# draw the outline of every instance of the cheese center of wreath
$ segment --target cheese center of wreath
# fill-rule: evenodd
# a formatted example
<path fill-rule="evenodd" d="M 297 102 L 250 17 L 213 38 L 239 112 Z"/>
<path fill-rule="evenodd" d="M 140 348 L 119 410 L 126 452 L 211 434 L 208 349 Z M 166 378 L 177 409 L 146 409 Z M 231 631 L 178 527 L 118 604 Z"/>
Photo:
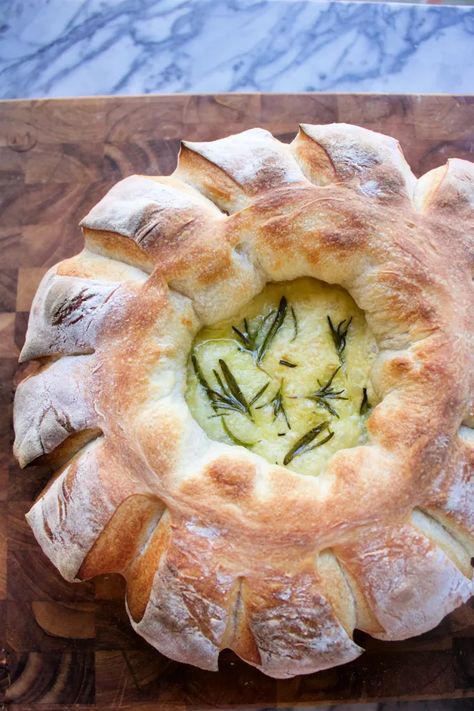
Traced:
<path fill-rule="evenodd" d="M 328 460 L 337 450 L 363 443 L 366 438 L 366 420 L 375 399 L 369 380 L 370 370 L 377 351 L 375 340 L 368 327 L 363 313 L 344 289 L 307 278 L 294 281 L 270 284 L 239 312 L 230 319 L 202 329 L 195 339 L 188 366 L 188 384 L 186 398 L 195 419 L 212 439 L 245 447 L 273 463 L 285 466 L 302 474 L 316 475 L 323 470 Z"/>

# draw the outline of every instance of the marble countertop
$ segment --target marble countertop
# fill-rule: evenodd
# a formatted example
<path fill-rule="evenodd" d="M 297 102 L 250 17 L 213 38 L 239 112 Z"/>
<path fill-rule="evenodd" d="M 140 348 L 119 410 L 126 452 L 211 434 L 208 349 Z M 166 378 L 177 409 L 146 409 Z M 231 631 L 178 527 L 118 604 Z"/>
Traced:
<path fill-rule="evenodd" d="M 320 2 L 285 0 L 2 0 L 3 18 L 0 24 L 0 98 L 16 98 L 176 92 L 297 92 L 308 91 L 412 93 L 474 93 L 474 7 L 464 6 L 392 4 L 356 2 Z"/>

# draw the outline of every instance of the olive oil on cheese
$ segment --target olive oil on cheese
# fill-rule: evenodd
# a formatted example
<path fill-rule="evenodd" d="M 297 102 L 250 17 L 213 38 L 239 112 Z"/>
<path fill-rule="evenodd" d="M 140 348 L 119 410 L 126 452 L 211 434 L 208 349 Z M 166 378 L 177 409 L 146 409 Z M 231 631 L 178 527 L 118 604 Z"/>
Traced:
<path fill-rule="evenodd" d="M 375 398 L 369 379 L 371 367 L 377 351 L 375 341 L 360 310 L 345 290 L 307 277 L 290 282 L 272 283 L 231 319 L 201 330 L 195 339 L 188 367 L 186 398 L 195 419 L 211 438 L 231 444 L 244 446 L 273 463 L 284 465 L 297 472 L 309 475 L 318 475 L 335 452 L 364 442 L 366 436 L 365 421 Z"/>

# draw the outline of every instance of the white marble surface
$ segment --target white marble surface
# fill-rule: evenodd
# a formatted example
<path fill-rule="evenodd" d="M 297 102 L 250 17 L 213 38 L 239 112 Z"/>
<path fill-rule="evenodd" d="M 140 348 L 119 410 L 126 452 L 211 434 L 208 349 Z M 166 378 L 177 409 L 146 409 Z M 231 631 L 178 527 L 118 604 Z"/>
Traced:
<path fill-rule="evenodd" d="M 295 91 L 336 91 L 474 93 L 474 7 L 280 0 L 0 0 L 0 96 L 4 98 L 71 96 L 98 94 L 130 94 L 154 92 Z"/>

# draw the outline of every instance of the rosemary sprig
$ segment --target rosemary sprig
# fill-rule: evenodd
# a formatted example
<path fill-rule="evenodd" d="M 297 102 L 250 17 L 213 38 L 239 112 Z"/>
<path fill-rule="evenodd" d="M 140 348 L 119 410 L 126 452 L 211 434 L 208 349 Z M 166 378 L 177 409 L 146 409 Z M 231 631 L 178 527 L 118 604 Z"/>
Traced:
<path fill-rule="evenodd" d="M 284 295 L 280 300 L 277 311 L 271 311 L 254 330 L 251 329 L 246 319 L 244 319 L 242 328 L 240 329 L 232 325 L 232 329 L 239 339 L 242 350 L 251 354 L 257 367 L 259 368 L 276 335 L 284 322 L 288 307 L 287 299 Z M 264 331 L 265 323 L 273 316 L 273 320 L 265 333 Z"/>
<path fill-rule="evenodd" d="M 232 325 L 232 329 L 237 336 L 241 344 L 241 349 L 247 351 L 253 355 L 254 351 L 256 351 L 257 345 L 257 339 L 261 328 L 265 321 L 265 318 L 264 320 L 259 328 L 252 332 L 249 326 L 246 317 L 243 321 L 243 326 L 240 331 L 237 327 Z"/>
<path fill-rule="evenodd" d="M 251 448 L 257 444 L 257 441 L 253 442 L 244 441 L 239 438 L 231 431 L 226 422 L 224 416 L 222 416 L 221 421 L 223 428 L 227 436 L 237 445 L 242 446 L 247 448 Z"/>
<path fill-rule="evenodd" d="M 327 318 L 332 338 L 341 363 L 342 363 L 344 358 L 343 353 L 345 349 L 348 330 L 351 324 L 353 317 L 351 316 L 348 320 L 344 319 L 335 327 L 329 315 L 328 314 Z"/>
<path fill-rule="evenodd" d="M 362 415 L 367 414 L 367 413 L 371 407 L 371 405 L 368 399 L 367 392 L 367 388 L 363 388 L 363 395 L 362 400 L 360 405 L 359 414 Z"/>
<path fill-rule="evenodd" d="M 219 364 L 227 386 L 227 388 L 222 387 L 225 394 L 233 397 L 235 401 L 239 403 L 247 414 L 252 420 L 252 416 L 249 405 L 236 380 L 226 363 L 223 359 L 219 359 Z"/>
<path fill-rule="evenodd" d="M 345 389 L 336 390 L 332 385 L 334 378 L 341 368 L 339 365 L 332 374 L 328 381 L 323 385 L 319 379 L 318 380 L 319 389 L 306 398 L 313 400 L 318 405 L 323 408 L 332 415 L 339 419 L 339 415 L 335 408 L 330 404 L 329 400 L 346 400 L 349 398 L 341 396 Z"/>
<path fill-rule="evenodd" d="M 279 387 L 276 393 L 270 401 L 256 408 L 257 409 L 261 409 L 271 404 L 273 413 L 273 422 L 275 422 L 277 418 L 280 414 L 282 415 L 288 428 L 288 429 L 292 429 L 283 403 L 284 393 L 284 379 L 282 379 Z"/>
<path fill-rule="evenodd" d="M 254 421 L 249 404 L 235 378 L 227 365 L 223 359 L 218 360 L 221 369 L 223 378 L 220 375 L 217 370 L 212 370 L 220 390 L 211 387 L 203 374 L 196 356 L 192 354 L 191 359 L 196 376 L 200 384 L 204 389 L 214 411 L 220 415 L 224 411 L 234 411 L 249 417 L 252 422 Z"/>
<path fill-rule="evenodd" d="M 241 350 L 248 352 L 255 358 L 255 355 L 258 349 L 258 343 L 261 339 L 261 335 L 264 327 L 269 318 L 270 318 L 275 314 L 275 310 L 273 309 L 263 318 L 260 324 L 253 330 L 250 327 L 246 318 L 243 321 L 243 326 L 239 329 L 232 325 L 232 329 L 237 336 L 240 342 L 240 346 Z"/>
<path fill-rule="evenodd" d="M 284 366 L 291 368 L 293 368 L 297 367 L 297 364 L 291 362 L 285 359 L 280 359 L 279 363 Z"/>
<path fill-rule="evenodd" d="M 283 465 L 288 465 L 294 458 L 321 446 L 330 440 L 334 436 L 334 432 L 329 430 L 329 421 L 325 421 L 310 430 L 299 439 L 296 442 L 286 454 L 283 460 Z M 326 430 L 328 430 L 328 435 L 314 445 L 310 446 L 319 434 L 320 434 Z"/>

